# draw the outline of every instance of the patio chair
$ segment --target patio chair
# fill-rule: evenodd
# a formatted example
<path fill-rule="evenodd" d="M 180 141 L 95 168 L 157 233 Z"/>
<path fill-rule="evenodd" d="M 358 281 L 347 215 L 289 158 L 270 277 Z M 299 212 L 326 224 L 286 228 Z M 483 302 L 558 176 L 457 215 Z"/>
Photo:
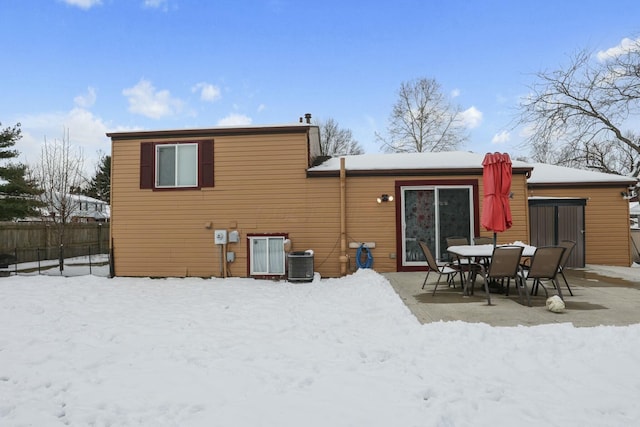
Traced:
<path fill-rule="evenodd" d="M 507 296 L 511 279 L 514 279 L 516 287 L 518 291 L 521 303 L 523 303 L 523 295 L 525 295 L 527 300 L 527 305 L 531 306 L 529 295 L 526 287 L 526 283 L 521 274 L 520 261 L 524 247 L 520 246 L 501 246 L 494 248 L 491 259 L 491 261 L 485 273 L 483 272 L 485 289 L 487 293 L 489 305 L 491 304 L 489 290 L 489 284 L 490 280 L 499 280 L 503 282 L 507 279 L 506 292 Z"/>
<path fill-rule="evenodd" d="M 473 240 L 475 245 L 482 245 L 489 244 L 493 244 L 493 238 L 489 237 L 485 237 L 479 236 L 481 237 L 475 237 Z"/>
<path fill-rule="evenodd" d="M 555 287 L 560 298 L 564 300 L 559 284 L 556 279 L 559 269 L 562 256 L 566 249 L 560 246 L 546 246 L 537 248 L 532 258 L 528 269 L 524 270 L 524 274 L 525 280 L 533 279 L 531 290 L 531 295 L 537 295 L 539 286 L 542 286 L 546 296 L 548 297 L 548 292 L 541 280 L 550 280 Z"/>
<path fill-rule="evenodd" d="M 461 284 L 464 288 L 465 273 L 471 274 L 471 280 L 472 286 L 475 285 L 475 277 L 480 269 L 480 263 L 468 258 L 459 257 L 455 256 L 454 259 L 455 263 L 453 263 L 452 267 L 458 269 L 460 272 Z M 458 236 L 446 237 L 447 246 L 464 246 L 469 245 L 469 241 L 466 237 Z"/>
<path fill-rule="evenodd" d="M 429 248 L 424 242 L 420 241 L 419 245 L 422 250 L 427 261 L 428 267 L 427 274 L 423 282 L 422 289 L 424 289 L 426 285 L 429 276 L 432 271 L 436 272 L 438 276 L 432 295 L 435 295 L 438 285 L 442 276 L 446 276 L 447 282 L 449 282 L 455 275 L 460 272 L 456 269 L 452 268 L 447 264 L 442 265 L 437 263 L 435 258 Z"/>
<path fill-rule="evenodd" d="M 558 245 L 565 248 L 565 250 L 561 259 L 559 268 L 559 272 L 564 281 L 569 292 L 572 297 L 573 294 L 565 275 L 563 271 L 570 256 L 573 250 L 576 245 L 576 242 L 569 240 L 562 240 Z"/>
<path fill-rule="evenodd" d="M 473 242 L 474 245 L 493 245 L 494 241 L 492 237 L 484 237 L 480 236 L 478 237 L 474 237 Z M 480 263 L 486 268 L 487 268 L 489 264 L 491 259 L 490 257 L 486 257 L 479 260 Z"/>

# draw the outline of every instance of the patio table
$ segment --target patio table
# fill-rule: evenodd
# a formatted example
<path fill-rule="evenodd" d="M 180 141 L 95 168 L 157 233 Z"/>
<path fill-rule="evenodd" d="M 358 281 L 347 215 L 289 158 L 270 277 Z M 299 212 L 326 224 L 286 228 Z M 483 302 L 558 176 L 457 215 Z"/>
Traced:
<path fill-rule="evenodd" d="M 465 245 L 449 246 L 446 250 L 459 258 L 465 258 L 469 259 L 478 258 L 491 258 L 494 248 L 493 244 L 487 244 L 483 245 Z M 521 245 L 514 243 L 515 244 L 503 245 L 497 245 L 500 246 L 523 246 L 522 257 L 532 257 L 536 251 L 536 247 L 528 245 Z M 463 291 L 464 296 L 468 296 L 472 294 L 472 290 L 471 271 L 468 272 Z M 480 268 L 484 271 L 484 266 L 480 263 Z"/>

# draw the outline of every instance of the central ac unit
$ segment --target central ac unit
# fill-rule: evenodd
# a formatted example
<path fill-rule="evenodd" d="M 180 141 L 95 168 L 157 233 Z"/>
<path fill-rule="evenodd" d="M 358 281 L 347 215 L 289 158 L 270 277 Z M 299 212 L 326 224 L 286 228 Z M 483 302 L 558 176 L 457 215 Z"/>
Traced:
<path fill-rule="evenodd" d="M 293 252 L 288 254 L 288 281 L 312 281 L 314 274 L 314 261 L 313 254 L 308 252 Z"/>

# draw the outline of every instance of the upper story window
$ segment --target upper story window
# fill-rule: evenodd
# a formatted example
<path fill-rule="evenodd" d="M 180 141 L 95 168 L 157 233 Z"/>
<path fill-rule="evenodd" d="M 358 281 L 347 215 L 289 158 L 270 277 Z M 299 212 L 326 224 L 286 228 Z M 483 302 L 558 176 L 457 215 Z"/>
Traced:
<path fill-rule="evenodd" d="M 198 188 L 214 186 L 213 160 L 213 141 L 208 139 L 203 141 L 192 141 L 161 143 L 142 142 L 140 146 L 140 189 L 156 189 L 161 190 Z"/>
<path fill-rule="evenodd" d="M 197 144 L 178 144 L 172 145 L 168 144 L 156 145 L 156 181 L 155 185 L 157 188 L 166 187 L 196 187 L 198 184 L 198 161 Z"/>

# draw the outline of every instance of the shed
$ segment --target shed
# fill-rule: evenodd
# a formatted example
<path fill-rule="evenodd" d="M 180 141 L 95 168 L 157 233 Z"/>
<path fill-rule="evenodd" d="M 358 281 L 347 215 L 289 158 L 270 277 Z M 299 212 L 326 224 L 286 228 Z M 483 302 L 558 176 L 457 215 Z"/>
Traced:
<path fill-rule="evenodd" d="M 630 234 L 628 223 L 628 202 L 625 197 L 629 187 L 636 184 L 635 178 L 540 163 L 534 163 L 532 173 L 527 183 L 529 193 L 530 227 L 531 231 L 530 238 L 531 244 L 537 246 L 556 244 L 561 240 L 572 240 L 576 242 L 576 247 L 569 261 L 569 266 L 582 267 L 585 263 L 627 266 L 631 265 Z"/>

